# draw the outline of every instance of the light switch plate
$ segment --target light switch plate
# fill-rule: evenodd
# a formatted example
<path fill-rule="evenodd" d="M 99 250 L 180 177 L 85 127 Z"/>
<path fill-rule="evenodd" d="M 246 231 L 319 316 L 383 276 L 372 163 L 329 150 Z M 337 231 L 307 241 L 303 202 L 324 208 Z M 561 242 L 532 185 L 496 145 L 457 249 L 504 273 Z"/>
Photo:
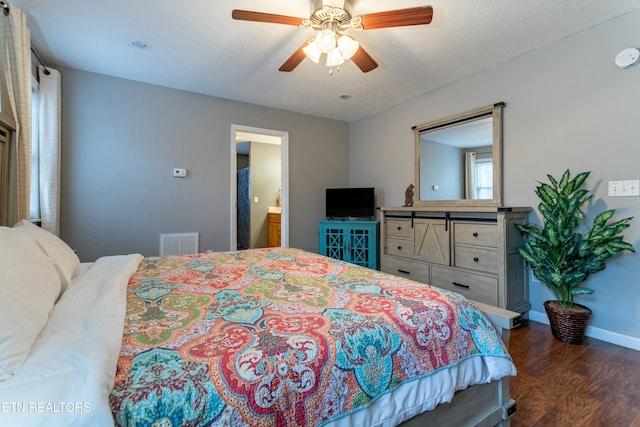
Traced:
<path fill-rule="evenodd" d="M 608 194 L 610 196 L 616 197 L 621 196 L 640 196 L 640 180 L 628 180 L 624 181 L 609 181 Z"/>

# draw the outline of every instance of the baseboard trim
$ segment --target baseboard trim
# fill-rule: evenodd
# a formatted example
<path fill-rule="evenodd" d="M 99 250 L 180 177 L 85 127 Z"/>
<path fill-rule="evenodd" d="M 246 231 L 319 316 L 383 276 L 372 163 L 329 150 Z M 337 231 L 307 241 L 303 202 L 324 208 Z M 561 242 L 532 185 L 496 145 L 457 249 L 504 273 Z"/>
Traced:
<path fill-rule="evenodd" d="M 590 326 L 588 326 L 585 334 L 589 337 L 621 346 L 640 351 L 640 338 L 632 337 L 603 329 Z M 538 312 L 531 310 L 528 314 L 529 319 L 541 323 L 549 325 L 549 321 L 546 313 Z"/>

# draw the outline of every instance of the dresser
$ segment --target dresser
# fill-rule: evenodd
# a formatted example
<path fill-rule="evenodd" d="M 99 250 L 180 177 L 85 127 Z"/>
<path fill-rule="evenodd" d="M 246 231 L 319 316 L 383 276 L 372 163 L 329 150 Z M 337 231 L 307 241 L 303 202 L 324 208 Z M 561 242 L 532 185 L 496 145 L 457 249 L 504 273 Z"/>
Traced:
<path fill-rule="evenodd" d="M 530 309 L 528 293 L 528 275 L 524 261 L 517 252 L 518 246 L 522 244 L 522 237 L 514 224 L 526 224 L 530 208 L 488 208 L 481 210 L 461 210 L 449 211 L 445 207 L 429 208 L 382 207 L 381 212 L 381 270 L 390 273 L 456 292 L 476 301 L 522 313 Z"/>
<path fill-rule="evenodd" d="M 335 220 L 327 220 L 319 222 L 319 230 L 320 254 L 333 258 L 342 260 L 373 269 L 379 269 L 379 221 L 367 221 L 347 220 L 343 221 Z"/>

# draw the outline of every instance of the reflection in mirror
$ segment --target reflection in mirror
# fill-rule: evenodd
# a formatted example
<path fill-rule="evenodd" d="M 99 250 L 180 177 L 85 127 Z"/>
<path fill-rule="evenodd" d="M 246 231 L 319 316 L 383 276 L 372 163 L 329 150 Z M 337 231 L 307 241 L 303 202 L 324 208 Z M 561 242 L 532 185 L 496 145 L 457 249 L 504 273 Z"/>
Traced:
<path fill-rule="evenodd" d="M 501 138 L 501 110 L 504 104 L 500 103 L 422 125 L 414 127 L 416 135 L 416 193 L 418 197 L 417 204 L 422 205 L 500 205 L 501 201 Z"/>
<path fill-rule="evenodd" d="M 493 153 L 492 149 L 493 139 L 493 120 L 490 116 L 451 127 L 420 134 L 420 170 L 425 172 L 420 174 L 420 200 L 477 199 L 493 199 Z"/>

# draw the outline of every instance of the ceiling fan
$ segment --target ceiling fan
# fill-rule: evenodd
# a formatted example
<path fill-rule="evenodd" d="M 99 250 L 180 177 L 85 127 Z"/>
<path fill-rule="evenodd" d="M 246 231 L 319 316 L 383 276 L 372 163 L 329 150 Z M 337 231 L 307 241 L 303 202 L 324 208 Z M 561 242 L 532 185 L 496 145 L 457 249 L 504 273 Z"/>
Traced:
<path fill-rule="evenodd" d="M 431 6 L 424 6 L 352 16 L 351 0 L 315 0 L 312 4 L 310 18 L 304 18 L 236 9 L 232 11 L 232 18 L 238 20 L 281 24 L 312 28 L 316 31 L 316 35 L 301 46 L 282 65 L 279 70 L 285 72 L 293 71 L 306 57 L 318 64 L 323 54 L 326 56 L 326 65 L 332 70 L 350 58 L 362 72 L 366 73 L 376 68 L 378 64 L 352 36 L 345 34 L 348 29 L 365 30 L 404 26 L 429 24 L 432 20 L 433 10 Z"/>

